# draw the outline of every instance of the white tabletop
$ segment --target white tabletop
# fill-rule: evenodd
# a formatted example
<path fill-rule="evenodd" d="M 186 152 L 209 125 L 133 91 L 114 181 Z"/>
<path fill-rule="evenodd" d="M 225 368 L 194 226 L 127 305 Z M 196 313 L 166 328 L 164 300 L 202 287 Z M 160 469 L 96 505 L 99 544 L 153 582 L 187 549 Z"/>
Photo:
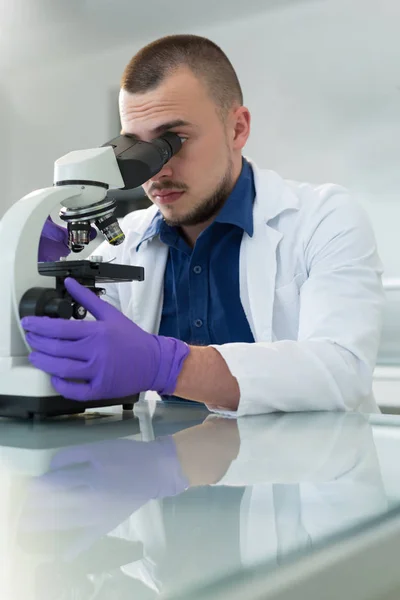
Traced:
<path fill-rule="evenodd" d="M 272 575 L 323 547 L 333 547 L 399 505 L 400 487 L 392 484 L 391 452 L 400 452 L 400 418 L 380 415 L 371 418 L 357 414 L 325 413 L 279 414 L 228 420 L 210 415 L 203 407 L 193 404 L 151 404 L 142 402 L 135 406 L 135 415 L 104 412 L 34 424 L 0 419 L 1 514 L 0 519 L 0 597 L 9 600 L 73 600 L 130 599 L 188 596 L 195 590 L 265 564 L 265 573 Z"/>

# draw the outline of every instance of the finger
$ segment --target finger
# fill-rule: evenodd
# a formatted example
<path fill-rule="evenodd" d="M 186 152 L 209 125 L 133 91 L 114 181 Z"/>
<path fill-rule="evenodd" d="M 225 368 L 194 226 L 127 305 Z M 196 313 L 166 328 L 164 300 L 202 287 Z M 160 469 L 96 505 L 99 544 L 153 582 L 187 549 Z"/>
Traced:
<path fill-rule="evenodd" d="M 63 319 L 46 317 L 29 316 L 22 319 L 21 324 L 25 331 L 35 333 L 44 337 L 54 338 L 68 340 L 78 340 L 88 337 L 95 330 L 97 325 L 95 321 L 72 321 Z"/>
<path fill-rule="evenodd" d="M 53 357 L 37 352 L 32 352 L 29 356 L 29 361 L 37 368 L 51 375 L 65 379 L 78 379 L 87 381 L 91 380 L 93 374 L 92 372 L 93 368 L 91 364 L 85 361 L 73 360 L 73 359 Z"/>
<path fill-rule="evenodd" d="M 89 463 L 74 463 L 70 462 L 65 464 L 62 468 L 50 471 L 41 477 L 41 486 L 48 486 L 48 490 L 54 496 L 59 493 L 61 495 L 84 488 L 90 487 L 90 478 L 93 474 L 93 469 Z"/>
<path fill-rule="evenodd" d="M 71 278 L 66 278 L 64 282 L 66 289 L 77 302 L 85 308 L 98 320 L 105 320 L 110 313 L 110 311 L 115 311 L 116 309 L 106 302 L 101 299 L 93 292 L 80 284 L 75 280 Z"/>
<path fill-rule="evenodd" d="M 67 229 L 58 225 L 53 222 L 50 216 L 49 216 L 46 221 L 43 227 L 41 235 L 47 239 L 67 244 L 68 236 Z"/>
<path fill-rule="evenodd" d="M 26 339 L 31 348 L 43 354 L 55 357 L 68 358 L 83 361 L 89 361 L 93 356 L 93 351 L 90 347 L 90 343 L 86 337 L 81 340 L 68 340 L 53 338 L 51 338 L 28 332 L 26 335 Z"/>
<path fill-rule="evenodd" d="M 51 380 L 53 386 L 58 393 L 62 396 L 68 399 L 80 401 L 87 401 L 92 400 L 99 399 L 99 397 L 95 395 L 93 391 L 90 383 L 79 383 L 67 381 L 65 379 L 55 376 L 53 376 Z"/>
<path fill-rule="evenodd" d="M 94 444 L 86 444 L 88 445 L 76 446 L 77 447 L 72 446 L 62 450 L 53 456 L 50 464 L 51 472 L 53 473 L 60 472 L 64 472 L 65 468 L 72 466 L 75 468 L 80 467 L 88 469 L 88 465 L 91 465 L 92 461 L 90 457 L 90 447 Z"/>
<path fill-rule="evenodd" d="M 38 256 L 39 262 L 50 262 L 60 260 L 60 256 L 67 256 L 70 252 L 69 248 L 64 244 L 58 241 L 51 240 L 47 239 L 41 239 L 39 246 L 39 251 Z"/>

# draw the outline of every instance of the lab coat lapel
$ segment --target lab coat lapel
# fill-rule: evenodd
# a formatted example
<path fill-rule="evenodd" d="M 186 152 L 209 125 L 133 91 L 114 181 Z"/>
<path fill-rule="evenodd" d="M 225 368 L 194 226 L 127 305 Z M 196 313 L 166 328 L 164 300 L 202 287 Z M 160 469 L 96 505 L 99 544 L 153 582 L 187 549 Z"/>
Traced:
<path fill-rule="evenodd" d="M 132 232 L 134 238 L 130 244 L 130 255 L 129 264 L 141 266 L 144 268 L 145 278 L 143 282 L 133 282 L 130 296 L 128 310 L 125 312 L 130 315 L 132 320 L 146 331 L 152 333 L 158 333 L 161 317 L 163 298 L 163 285 L 165 269 L 168 255 L 168 247 L 157 238 L 143 242 L 138 251 L 136 249 L 141 237 L 140 233 L 136 232 Z"/>
<path fill-rule="evenodd" d="M 240 257 L 240 294 L 243 307 L 256 342 L 267 342 L 272 341 L 272 326 L 277 268 L 277 249 L 283 235 L 274 219 L 286 210 L 298 208 L 298 199 L 280 176 L 271 171 L 260 170 L 250 161 L 253 169 L 256 192 L 253 214 L 254 231 L 252 237 L 244 234 L 241 246 Z"/>
<path fill-rule="evenodd" d="M 262 220 L 257 223 L 255 218 L 253 238 L 245 234 L 241 245 L 240 262 L 240 291 L 242 304 L 255 340 L 256 341 L 272 341 L 272 321 L 276 273 L 277 269 L 276 250 L 282 237 L 281 233 L 271 228 Z M 257 211 L 253 213 L 256 218 Z"/>

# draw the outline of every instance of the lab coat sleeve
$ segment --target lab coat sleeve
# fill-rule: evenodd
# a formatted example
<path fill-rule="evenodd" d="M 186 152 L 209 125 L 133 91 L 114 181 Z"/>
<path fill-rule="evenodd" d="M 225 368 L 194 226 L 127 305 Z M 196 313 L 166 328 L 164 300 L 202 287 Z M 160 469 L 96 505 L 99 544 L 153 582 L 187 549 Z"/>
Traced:
<path fill-rule="evenodd" d="M 308 276 L 300 291 L 300 305 L 298 339 L 248 344 L 239 343 L 214 346 L 221 354 L 240 388 L 240 401 L 236 416 L 280 411 L 327 410 L 351 411 L 360 409 L 377 411 L 372 399 L 372 379 L 380 338 L 384 297 L 381 279 L 382 270 L 372 229 L 364 211 L 344 193 L 327 194 L 320 197 L 312 208 L 303 226 L 302 256 Z"/>

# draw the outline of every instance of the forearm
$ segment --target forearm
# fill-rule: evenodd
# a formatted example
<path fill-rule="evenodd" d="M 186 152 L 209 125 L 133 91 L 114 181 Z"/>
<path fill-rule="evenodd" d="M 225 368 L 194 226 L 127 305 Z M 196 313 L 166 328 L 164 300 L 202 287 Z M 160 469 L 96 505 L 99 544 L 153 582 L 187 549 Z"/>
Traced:
<path fill-rule="evenodd" d="M 178 379 L 174 395 L 190 400 L 202 402 L 211 407 L 229 410 L 237 410 L 240 397 L 240 390 L 236 379 L 232 376 L 226 363 L 218 351 L 211 347 L 202 347 L 190 346 L 190 352 L 185 361 Z"/>

